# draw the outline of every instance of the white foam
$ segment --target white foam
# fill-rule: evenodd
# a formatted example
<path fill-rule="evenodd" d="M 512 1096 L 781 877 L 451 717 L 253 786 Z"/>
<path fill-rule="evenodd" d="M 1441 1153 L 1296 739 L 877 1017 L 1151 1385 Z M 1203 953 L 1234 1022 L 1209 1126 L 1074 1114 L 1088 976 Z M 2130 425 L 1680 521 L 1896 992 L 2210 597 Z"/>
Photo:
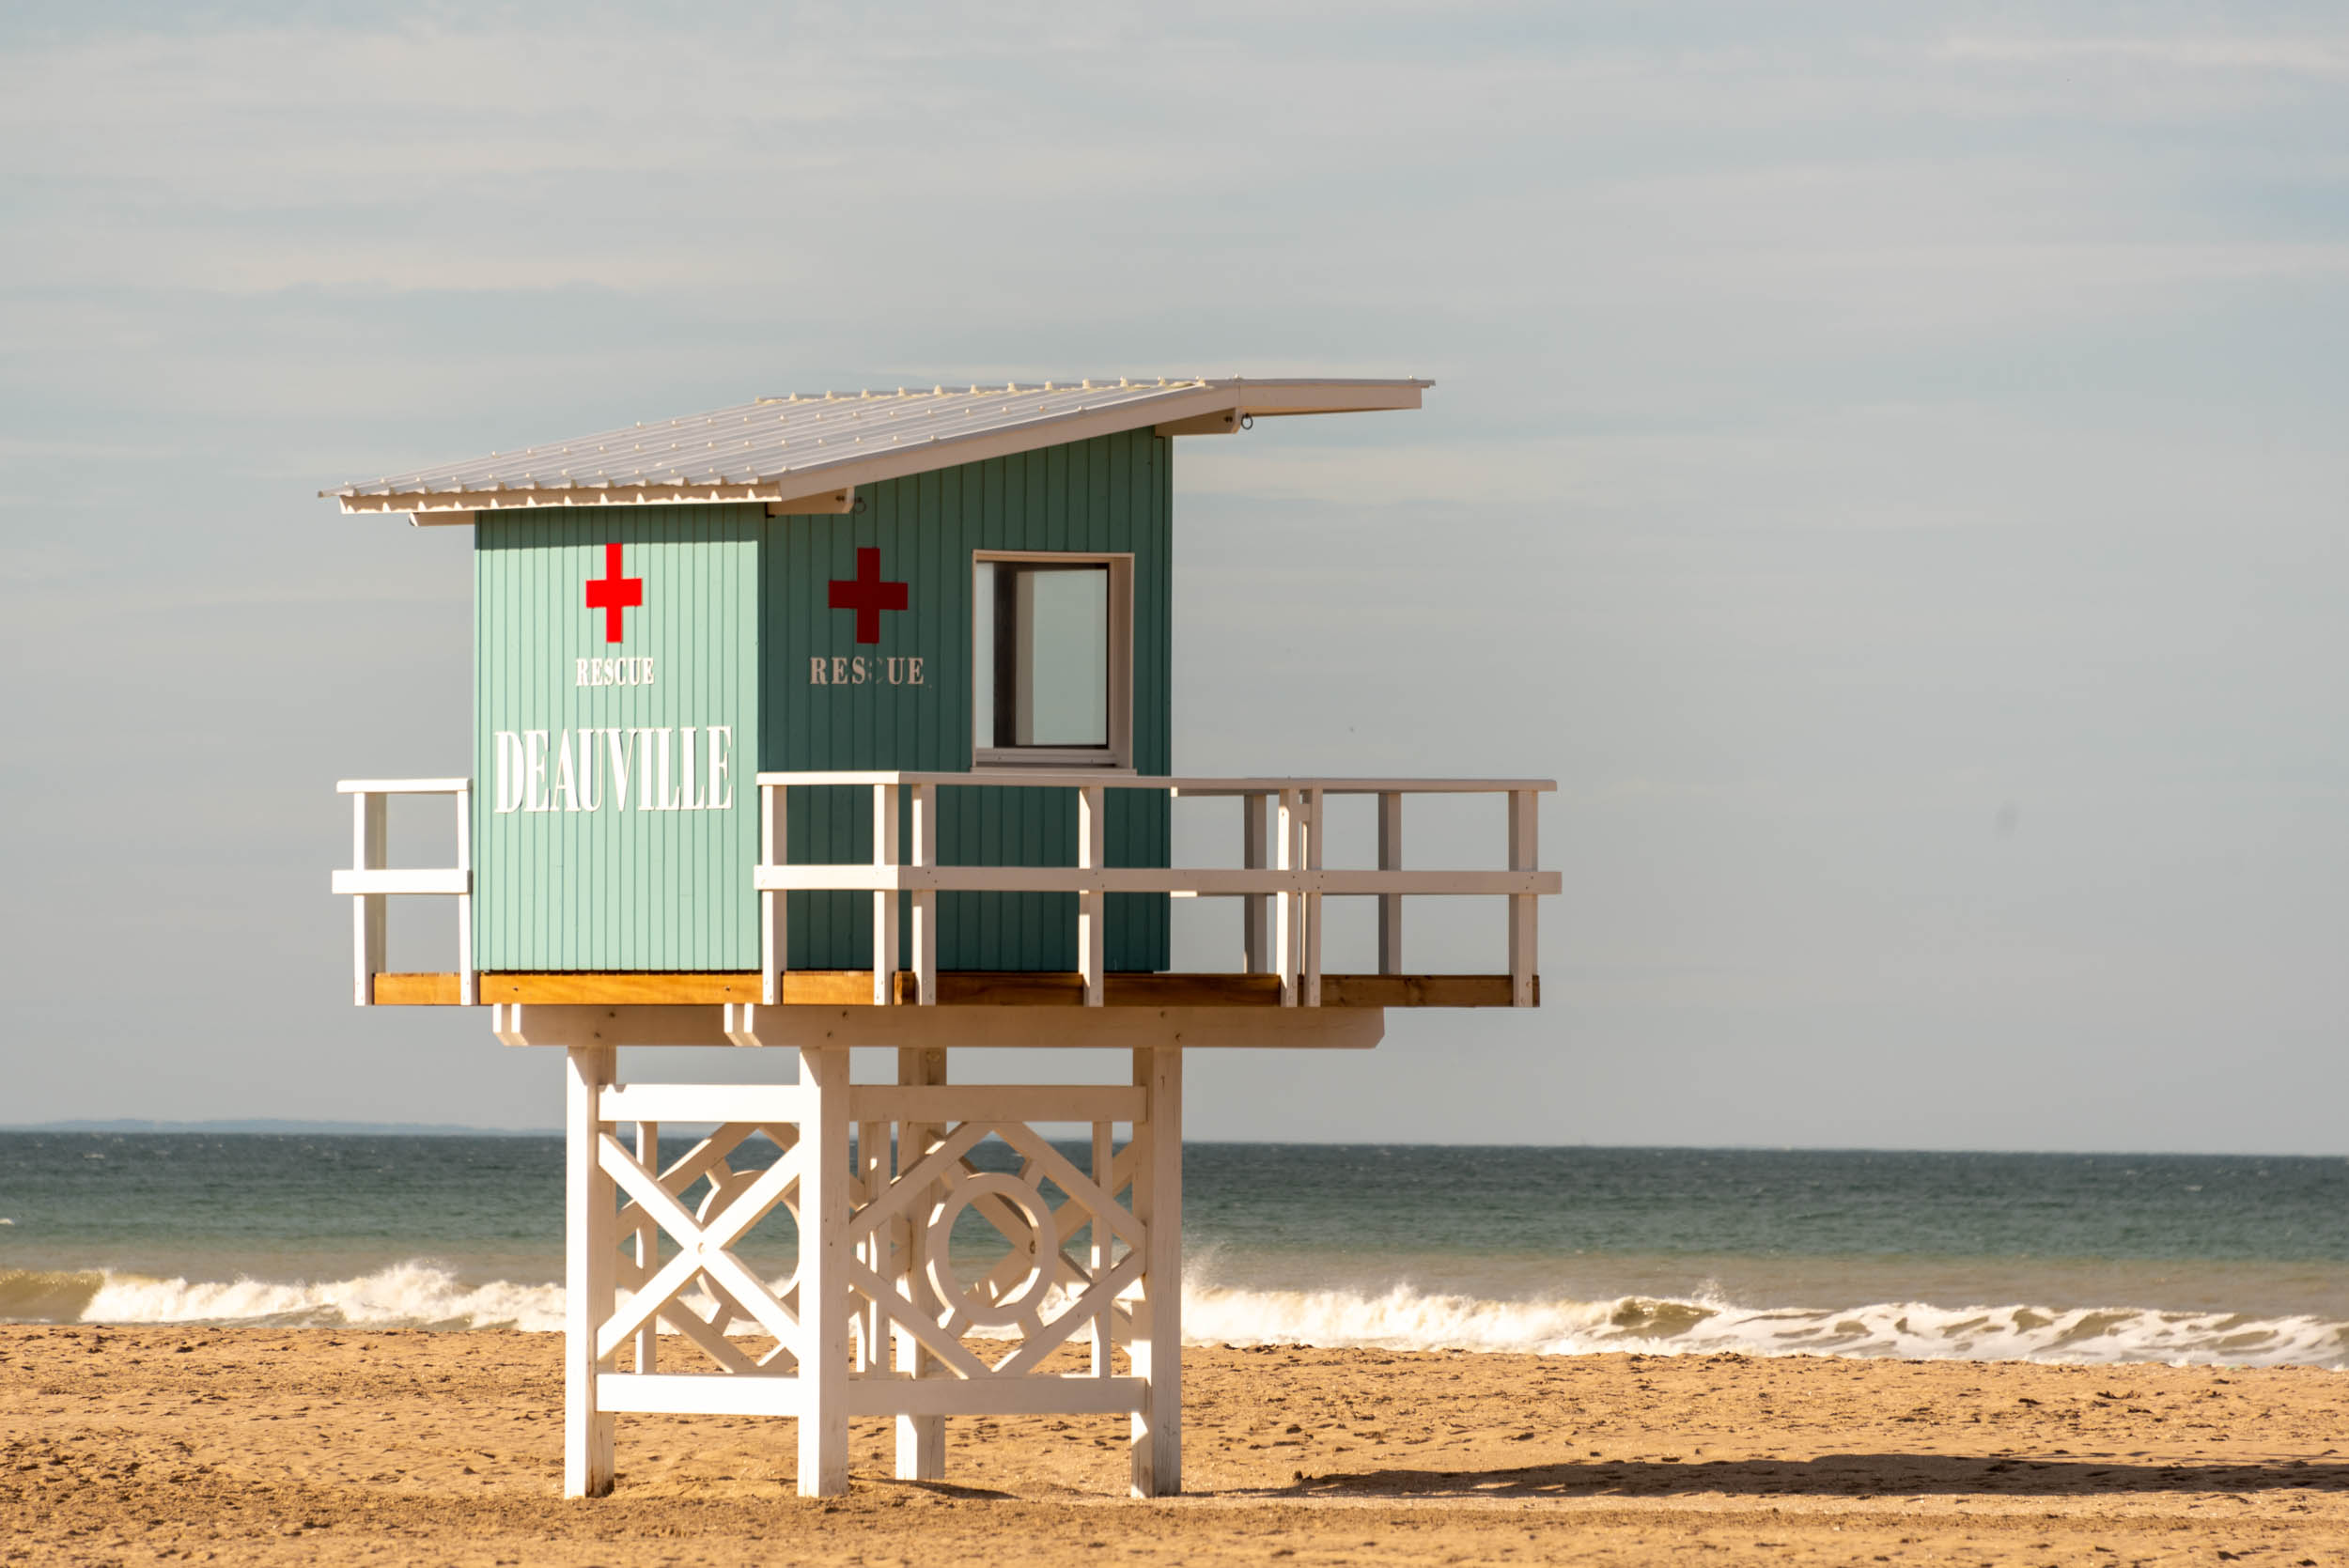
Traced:
<path fill-rule="evenodd" d="M 1296 1343 L 1327 1347 L 1491 1351 L 1563 1355 L 1596 1353 L 1812 1355 L 1907 1358 L 2349 1367 L 2349 1322 L 2309 1316 L 2268 1318 L 2132 1307 L 2053 1309 L 2013 1304 L 1957 1309 L 1917 1303 L 1877 1303 L 1841 1309 L 1743 1306 L 1727 1300 L 1628 1296 L 1607 1299 L 1496 1300 L 1396 1285 L 1382 1292 L 1250 1289 L 1215 1284 L 1194 1268 L 1183 1290 L 1186 1340 L 1201 1343 Z M 563 1286 L 498 1281 L 468 1285 L 441 1265 L 413 1259 L 355 1279 L 330 1281 L 191 1281 L 107 1272 L 81 1315 L 84 1322 L 235 1323 L 305 1326 L 562 1328 Z M 1042 1304 L 1049 1318 L 1063 1302 L 1055 1292 Z M 711 1304 L 695 1293 L 688 1298 L 706 1312 Z"/>
<path fill-rule="evenodd" d="M 272 1282 L 242 1278 L 228 1281 L 191 1281 L 183 1278 L 163 1279 L 110 1271 L 82 1314 L 83 1321 L 120 1323 L 253 1323 L 302 1326 L 481 1327 L 503 1327 L 532 1330 L 559 1330 L 565 1319 L 561 1285 L 529 1285 L 502 1281 L 466 1286 L 448 1269 L 427 1262 L 410 1261 L 364 1276 L 343 1281 Z"/>
<path fill-rule="evenodd" d="M 1644 1354 L 1806 1354 L 1931 1359 L 2030 1360 L 2077 1364 L 2149 1361 L 2183 1364 L 2349 1366 L 2349 1322 L 2307 1316 L 2256 1319 L 2234 1313 L 2167 1312 L 2135 1307 L 2056 1309 L 2012 1305 L 1953 1309 L 1919 1303 L 1877 1303 L 1843 1309 L 1750 1308 L 1720 1300 L 1626 1296 L 1609 1300 L 1490 1300 L 1396 1286 L 1381 1294 L 1237 1289 L 1188 1280 L 1184 1306 L 1186 1337 L 1198 1342 L 1501 1351 L 1553 1355 L 1626 1352 Z"/>

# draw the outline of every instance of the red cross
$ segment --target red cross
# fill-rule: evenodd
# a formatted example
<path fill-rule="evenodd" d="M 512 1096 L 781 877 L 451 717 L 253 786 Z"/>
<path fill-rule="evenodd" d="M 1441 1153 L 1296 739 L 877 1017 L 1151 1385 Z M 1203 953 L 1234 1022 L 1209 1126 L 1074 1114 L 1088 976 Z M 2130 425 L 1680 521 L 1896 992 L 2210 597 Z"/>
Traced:
<path fill-rule="evenodd" d="M 585 608 L 604 610 L 606 641 L 609 644 L 623 642 L 623 613 L 625 609 L 643 606 L 643 578 L 623 577 L 622 546 L 618 541 L 606 544 L 606 578 L 599 580 L 590 579 L 585 585 Z"/>
<path fill-rule="evenodd" d="M 905 611 L 909 604 L 908 584 L 902 582 L 883 582 L 880 577 L 880 551 L 877 548 L 857 549 L 857 577 L 852 580 L 832 580 L 829 584 L 829 607 L 835 610 L 849 609 L 856 611 L 856 643 L 878 644 L 880 640 L 880 613 L 884 611 Z"/>

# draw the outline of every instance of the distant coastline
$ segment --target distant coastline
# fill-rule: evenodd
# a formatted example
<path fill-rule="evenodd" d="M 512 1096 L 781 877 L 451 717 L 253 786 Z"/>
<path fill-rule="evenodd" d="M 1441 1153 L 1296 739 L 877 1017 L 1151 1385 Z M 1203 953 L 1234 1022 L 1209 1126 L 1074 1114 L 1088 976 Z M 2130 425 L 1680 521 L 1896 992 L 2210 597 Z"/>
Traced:
<path fill-rule="evenodd" d="M 563 1136 L 560 1127 L 506 1128 L 459 1125 L 259 1118 L 194 1121 L 167 1121 L 118 1118 L 57 1121 L 40 1124 L 0 1125 L 0 1133 L 231 1134 L 540 1138 Z"/>

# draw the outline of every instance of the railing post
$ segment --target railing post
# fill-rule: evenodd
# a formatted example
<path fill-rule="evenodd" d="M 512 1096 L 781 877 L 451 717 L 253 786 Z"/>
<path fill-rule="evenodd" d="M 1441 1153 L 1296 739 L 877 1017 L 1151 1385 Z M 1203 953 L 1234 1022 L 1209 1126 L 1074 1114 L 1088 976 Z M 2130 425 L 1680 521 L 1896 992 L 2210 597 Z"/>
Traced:
<path fill-rule="evenodd" d="M 1403 894 L 1380 893 L 1377 900 L 1377 972 L 1385 976 L 1402 973 Z M 1403 796 L 1397 792 L 1381 792 L 1377 799 L 1377 867 L 1384 872 L 1403 869 L 1402 827 Z"/>
<path fill-rule="evenodd" d="M 1268 951 L 1268 928 L 1267 896 L 1252 893 L 1242 895 L 1242 972 L 1257 974 L 1271 972 Z M 1242 814 L 1242 864 L 1245 869 L 1259 870 L 1268 866 L 1266 840 L 1266 794 L 1251 793 L 1240 796 Z"/>
<path fill-rule="evenodd" d="M 474 955 L 470 786 L 456 791 L 458 867 L 464 875 L 464 891 L 458 895 L 459 984 L 459 1003 L 467 1007 L 477 1003 L 477 976 Z"/>
<path fill-rule="evenodd" d="M 938 948 L 937 894 L 935 889 L 918 889 L 911 894 L 912 960 L 917 1003 L 930 1006 L 938 1001 L 937 952 Z M 911 786 L 911 864 L 926 869 L 937 865 L 937 785 L 925 784 Z"/>
<path fill-rule="evenodd" d="M 1274 894 L 1274 942 L 1283 1006 L 1299 1004 L 1299 971 L 1302 910 L 1297 880 L 1293 875 L 1283 878 L 1281 890 Z M 1277 831 L 1275 848 L 1276 870 L 1293 874 L 1298 870 L 1301 820 L 1300 796 L 1298 790 L 1285 788 L 1278 793 L 1276 813 Z"/>
<path fill-rule="evenodd" d="M 385 897 L 381 893 L 357 895 L 354 899 L 354 1002 L 363 1006 L 372 1004 L 372 978 L 384 969 L 386 949 Z M 387 798 L 381 794 L 364 791 L 353 795 L 354 819 L 353 869 L 363 871 L 384 869 L 387 862 Z"/>
<path fill-rule="evenodd" d="M 761 893 L 762 1002 L 774 1006 L 782 1002 L 783 974 L 787 966 L 787 894 L 777 890 Z M 788 785 L 764 784 L 761 787 L 760 861 L 763 866 L 780 865 L 787 862 L 787 812 Z"/>
<path fill-rule="evenodd" d="M 1530 893 L 1509 894 L 1508 946 L 1513 1006 L 1531 1007 L 1535 1001 L 1537 896 Z M 1512 790 L 1508 805 L 1508 851 L 1510 870 L 1530 872 L 1538 869 L 1538 791 Z"/>
<path fill-rule="evenodd" d="M 873 1003 L 879 1007 L 894 1004 L 894 978 L 898 960 L 899 894 L 895 890 L 879 890 L 873 893 Z M 899 863 L 898 786 L 892 784 L 873 785 L 874 804 L 873 841 L 874 865 L 894 867 Z"/>
<path fill-rule="evenodd" d="M 1086 888 L 1078 893 L 1078 943 L 1080 967 L 1084 987 L 1084 1005 L 1099 1006 L 1105 1003 L 1105 894 L 1097 888 Z M 1078 863 L 1081 869 L 1097 871 L 1103 867 L 1105 842 L 1106 788 L 1098 784 L 1087 784 L 1079 790 L 1078 815 Z"/>
<path fill-rule="evenodd" d="M 1321 1001 L 1322 952 L 1321 911 L 1323 894 L 1316 891 L 1303 894 L 1300 1005 L 1318 1006 Z M 1323 824 L 1325 794 L 1321 788 L 1305 789 L 1302 816 L 1303 863 L 1309 884 L 1317 880 L 1310 875 L 1321 869 L 1323 862 Z"/>

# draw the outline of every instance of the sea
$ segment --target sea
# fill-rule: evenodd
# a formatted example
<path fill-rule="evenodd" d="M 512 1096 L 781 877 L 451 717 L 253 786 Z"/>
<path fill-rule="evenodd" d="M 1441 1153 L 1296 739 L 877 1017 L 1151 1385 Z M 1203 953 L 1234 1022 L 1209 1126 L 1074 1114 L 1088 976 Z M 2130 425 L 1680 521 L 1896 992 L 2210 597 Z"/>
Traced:
<path fill-rule="evenodd" d="M 2349 1158 L 2273 1157 L 1237 1143 L 1186 1146 L 1184 1323 L 1191 1342 L 1575 1354 L 1615 1352 L 2349 1367 Z M 551 1136 L 0 1132 L 0 1322 L 556 1329 L 562 1325 L 563 1142 Z M 1011 1245 L 972 1209 L 953 1233 L 954 1269 L 967 1279 Z M 790 1217 L 779 1209 L 739 1249 L 771 1279 L 789 1272 Z M 733 1162 L 746 1170 L 774 1154 L 756 1139 Z M 990 1141 L 978 1162 L 1011 1169 L 1011 1152 Z"/>

